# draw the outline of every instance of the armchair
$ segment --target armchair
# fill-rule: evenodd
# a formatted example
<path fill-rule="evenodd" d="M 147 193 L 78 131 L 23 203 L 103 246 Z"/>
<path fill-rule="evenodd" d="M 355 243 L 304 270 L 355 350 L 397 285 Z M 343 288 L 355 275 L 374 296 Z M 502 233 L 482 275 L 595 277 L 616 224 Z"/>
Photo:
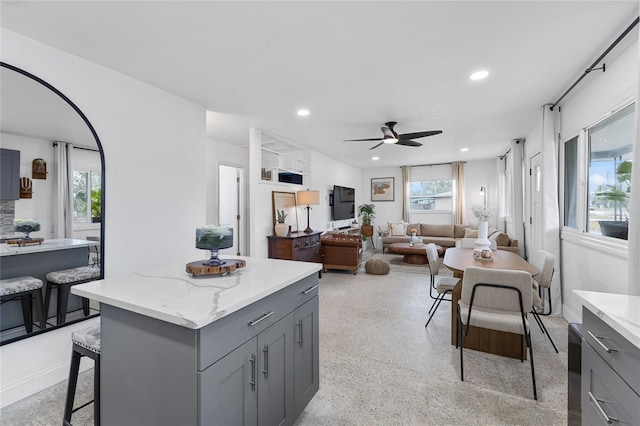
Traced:
<path fill-rule="evenodd" d="M 357 273 L 362 256 L 362 235 L 325 234 L 321 238 L 323 273 L 330 269 L 349 270 L 353 271 L 354 276 Z"/>

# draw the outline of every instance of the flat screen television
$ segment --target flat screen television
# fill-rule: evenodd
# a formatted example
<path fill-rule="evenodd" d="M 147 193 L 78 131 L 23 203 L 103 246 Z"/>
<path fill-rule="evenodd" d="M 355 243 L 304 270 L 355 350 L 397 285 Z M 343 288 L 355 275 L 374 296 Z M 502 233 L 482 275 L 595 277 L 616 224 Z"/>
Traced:
<path fill-rule="evenodd" d="M 336 221 L 341 220 L 352 219 L 356 217 L 355 208 L 355 189 L 338 185 L 334 185 L 333 192 L 332 220 Z"/>

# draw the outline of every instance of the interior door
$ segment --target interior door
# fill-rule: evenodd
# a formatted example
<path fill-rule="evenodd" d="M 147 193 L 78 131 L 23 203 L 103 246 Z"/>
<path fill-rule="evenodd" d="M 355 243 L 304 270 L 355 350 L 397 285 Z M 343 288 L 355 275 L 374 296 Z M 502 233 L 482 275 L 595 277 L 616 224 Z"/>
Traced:
<path fill-rule="evenodd" d="M 229 226 L 233 228 L 234 238 L 233 247 L 220 251 L 223 253 L 241 255 L 244 250 L 243 240 L 245 241 L 244 215 L 242 213 L 244 206 L 244 200 L 241 195 L 243 193 L 242 189 L 243 183 L 243 169 L 238 167 L 223 165 L 219 165 L 219 193 L 218 191 L 219 224 Z"/>
<path fill-rule="evenodd" d="M 541 165 L 542 155 L 539 153 L 531 158 L 531 163 L 530 189 L 531 199 L 530 236 L 532 244 L 530 253 L 535 253 L 537 250 L 542 249 L 542 217 L 543 213 L 542 208 L 542 169 Z"/>

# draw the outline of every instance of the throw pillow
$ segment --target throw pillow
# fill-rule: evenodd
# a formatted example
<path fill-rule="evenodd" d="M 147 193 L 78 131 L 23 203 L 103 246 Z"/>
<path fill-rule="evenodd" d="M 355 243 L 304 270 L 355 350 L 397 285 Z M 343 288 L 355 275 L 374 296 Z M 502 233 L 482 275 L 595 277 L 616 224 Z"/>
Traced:
<path fill-rule="evenodd" d="M 467 228 L 465 230 L 464 237 L 462 238 L 478 238 L 478 230 Z"/>
<path fill-rule="evenodd" d="M 390 236 L 404 236 L 405 234 L 405 230 L 404 225 L 401 221 L 400 223 L 389 223 L 389 232 Z"/>
<path fill-rule="evenodd" d="M 495 237 L 496 244 L 499 246 L 509 246 L 510 244 L 510 237 L 506 234 L 499 232 Z"/>

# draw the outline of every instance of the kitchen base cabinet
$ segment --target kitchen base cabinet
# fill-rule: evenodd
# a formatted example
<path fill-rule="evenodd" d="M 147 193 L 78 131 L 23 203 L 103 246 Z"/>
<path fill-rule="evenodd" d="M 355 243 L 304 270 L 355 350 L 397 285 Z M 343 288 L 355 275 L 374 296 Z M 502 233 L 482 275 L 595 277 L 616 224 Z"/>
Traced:
<path fill-rule="evenodd" d="M 291 425 L 318 390 L 318 276 L 312 274 L 242 309 L 223 317 L 200 329 L 192 329 L 107 305 L 102 307 L 101 424 L 106 425 L 264 425 Z"/>
<path fill-rule="evenodd" d="M 640 420 L 640 371 L 637 367 L 640 363 L 640 350 L 587 308 L 583 308 L 583 329 L 581 393 L 582 423 L 590 425 L 611 424 L 637 424 Z"/>
<path fill-rule="evenodd" d="M 295 415 L 295 419 L 299 416 L 310 401 L 319 389 L 319 361 L 318 357 L 319 351 L 318 302 L 318 297 L 315 297 L 297 308 L 294 313 L 294 320 L 296 328 L 296 339 L 294 347 L 295 379 L 295 399 L 294 403 Z"/>

